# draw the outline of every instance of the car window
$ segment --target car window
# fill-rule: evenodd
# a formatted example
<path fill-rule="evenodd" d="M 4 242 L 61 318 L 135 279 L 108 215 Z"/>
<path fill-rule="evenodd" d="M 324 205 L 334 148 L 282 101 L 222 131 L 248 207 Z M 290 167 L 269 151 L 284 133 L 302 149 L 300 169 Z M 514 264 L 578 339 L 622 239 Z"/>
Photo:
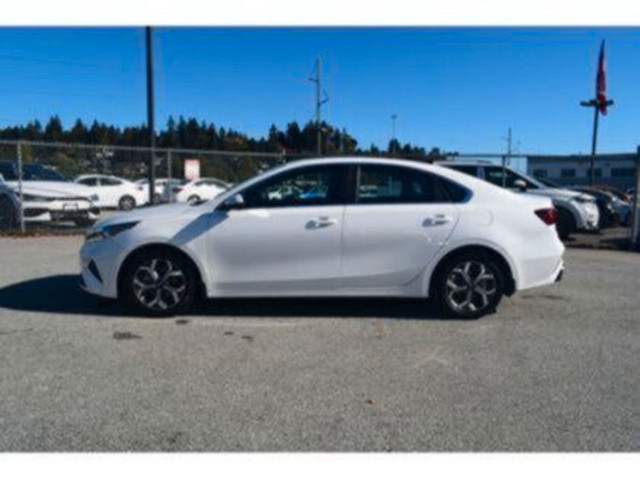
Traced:
<path fill-rule="evenodd" d="M 49 167 L 37 164 L 28 164 L 23 166 L 23 180 L 46 181 L 51 181 L 67 182 L 71 181 L 59 172 Z"/>
<path fill-rule="evenodd" d="M 387 165 L 361 165 L 359 169 L 356 194 L 356 203 L 363 204 L 429 203 L 441 203 L 449 201 L 446 194 L 436 176 L 419 170 Z"/>
<path fill-rule="evenodd" d="M 446 166 L 457 171 L 476 177 L 478 176 L 478 168 L 477 166 L 467 165 L 457 165 L 449 163 L 444 166 Z"/>
<path fill-rule="evenodd" d="M 88 186 L 95 186 L 99 183 L 98 182 L 97 178 L 93 177 L 89 177 L 91 178 L 85 178 L 78 180 L 77 184 L 78 183 Z"/>
<path fill-rule="evenodd" d="M 122 184 L 123 183 L 119 180 L 111 178 L 101 178 L 101 185 L 104 186 L 118 186 Z"/>
<path fill-rule="evenodd" d="M 500 187 L 513 188 L 518 188 L 514 183 L 518 180 L 525 182 L 527 188 L 532 190 L 539 187 L 522 176 L 509 169 L 504 169 L 498 166 L 490 167 L 484 166 L 485 174 L 485 180 Z M 506 174 L 506 180 L 503 185 L 503 178 L 505 172 Z"/>
<path fill-rule="evenodd" d="M 12 163 L 0 163 L 0 173 L 4 177 L 5 181 L 13 181 L 18 179 L 17 170 Z"/>
<path fill-rule="evenodd" d="M 304 167 L 282 173 L 257 184 L 246 189 L 242 194 L 247 208 L 269 208 L 299 206 L 334 205 L 342 203 L 340 189 L 343 167 L 339 165 L 325 165 L 313 167 Z"/>

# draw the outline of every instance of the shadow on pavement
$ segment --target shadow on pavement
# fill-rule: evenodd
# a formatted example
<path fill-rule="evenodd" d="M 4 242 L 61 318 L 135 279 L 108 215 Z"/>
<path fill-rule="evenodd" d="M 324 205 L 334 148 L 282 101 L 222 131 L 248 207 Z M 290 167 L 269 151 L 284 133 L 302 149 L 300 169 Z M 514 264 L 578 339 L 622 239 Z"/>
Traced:
<path fill-rule="evenodd" d="M 230 317 L 378 317 L 424 320 L 442 318 L 430 302 L 418 299 L 370 298 L 289 298 L 249 299 L 232 299 L 207 300 L 188 313 L 189 316 Z M 78 286 L 79 276 L 68 274 L 33 279 L 10 285 L 0 289 L 0 308 L 13 310 L 34 312 L 99 316 L 129 316 L 116 301 L 92 296 L 82 291 Z"/>

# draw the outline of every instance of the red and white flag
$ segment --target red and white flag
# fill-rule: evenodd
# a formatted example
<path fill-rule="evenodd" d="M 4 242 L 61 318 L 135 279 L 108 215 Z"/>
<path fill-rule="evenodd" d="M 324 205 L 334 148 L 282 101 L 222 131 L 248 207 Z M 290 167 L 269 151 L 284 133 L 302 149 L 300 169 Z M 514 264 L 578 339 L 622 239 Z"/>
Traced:
<path fill-rule="evenodd" d="M 607 107 L 606 103 L 607 99 L 606 94 L 606 81 L 605 58 L 605 53 L 604 49 L 605 45 L 605 41 L 603 39 L 601 46 L 599 57 L 598 68 L 596 82 L 596 96 L 598 104 L 598 108 L 603 115 L 607 115 Z"/>

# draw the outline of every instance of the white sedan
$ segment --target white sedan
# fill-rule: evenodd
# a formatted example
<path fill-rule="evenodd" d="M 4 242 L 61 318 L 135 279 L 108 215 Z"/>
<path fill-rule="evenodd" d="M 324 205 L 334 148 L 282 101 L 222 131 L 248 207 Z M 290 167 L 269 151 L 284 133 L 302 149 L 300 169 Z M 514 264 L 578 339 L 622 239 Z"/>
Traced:
<path fill-rule="evenodd" d="M 75 179 L 75 183 L 87 186 L 93 192 L 98 196 L 97 206 L 101 208 L 116 208 L 120 210 L 130 210 L 136 207 L 148 203 L 148 191 L 142 186 L 130 181 L 110 175 L 92 174 L 88 175 L 81 175 Z"/>
<path fill-rule="evenodd" d="M 134 311 L 147 315 L 172 315 L 188 308 L 197 299 L 209 297 L 370 296 L 434 298 L 449 317 L 474 318 L 494 311 L 503 295 L 556 282 L 562 277 L 564 248 L 554 227 L 557 216 L 549 197 L 519 195 L 461 173 L 442 167 L 401 160 L 357 158 L 333 158 L 295 162 L 266 172 L 235 187 L 211 201 L 195 205 L 175 204 L 139 210 L 104 220 L 90 228 L 80 253 L 83 288 L 92 294 L 119 299 Z M 292 193 L 275 197 L 268 195 L 275 190 Z"/>
<path fill-rule="evenodd" d="M 229 189 L 232 185 L 214 178 L 202 178 L 195 180 L 193 180 L 181 186 L 177 187 L 174 191 L 177 191 L 175 198 L 177 202 L 197 203 L 203 201 L 208 201 Z"/>

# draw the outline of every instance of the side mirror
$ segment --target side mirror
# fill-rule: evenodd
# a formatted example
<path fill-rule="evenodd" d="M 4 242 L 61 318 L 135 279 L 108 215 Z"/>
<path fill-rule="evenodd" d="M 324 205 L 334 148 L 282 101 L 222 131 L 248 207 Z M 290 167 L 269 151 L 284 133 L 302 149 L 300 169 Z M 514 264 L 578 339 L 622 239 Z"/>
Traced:
<path fill-rule="evenodd" d="M 244 197 L 238 193 L 233 195 L 227 199 L 221 204 L 219 209 L 223 211 L 236 210 L 244 208 L 245 206 Z"/>
<path fill-rule="evenodd" d="M 521 179 L 518 179 L 514 181 L 514 185 L 519 191 L 524 192 L 527 190 L 527 185 L 525 181 Z"/>

